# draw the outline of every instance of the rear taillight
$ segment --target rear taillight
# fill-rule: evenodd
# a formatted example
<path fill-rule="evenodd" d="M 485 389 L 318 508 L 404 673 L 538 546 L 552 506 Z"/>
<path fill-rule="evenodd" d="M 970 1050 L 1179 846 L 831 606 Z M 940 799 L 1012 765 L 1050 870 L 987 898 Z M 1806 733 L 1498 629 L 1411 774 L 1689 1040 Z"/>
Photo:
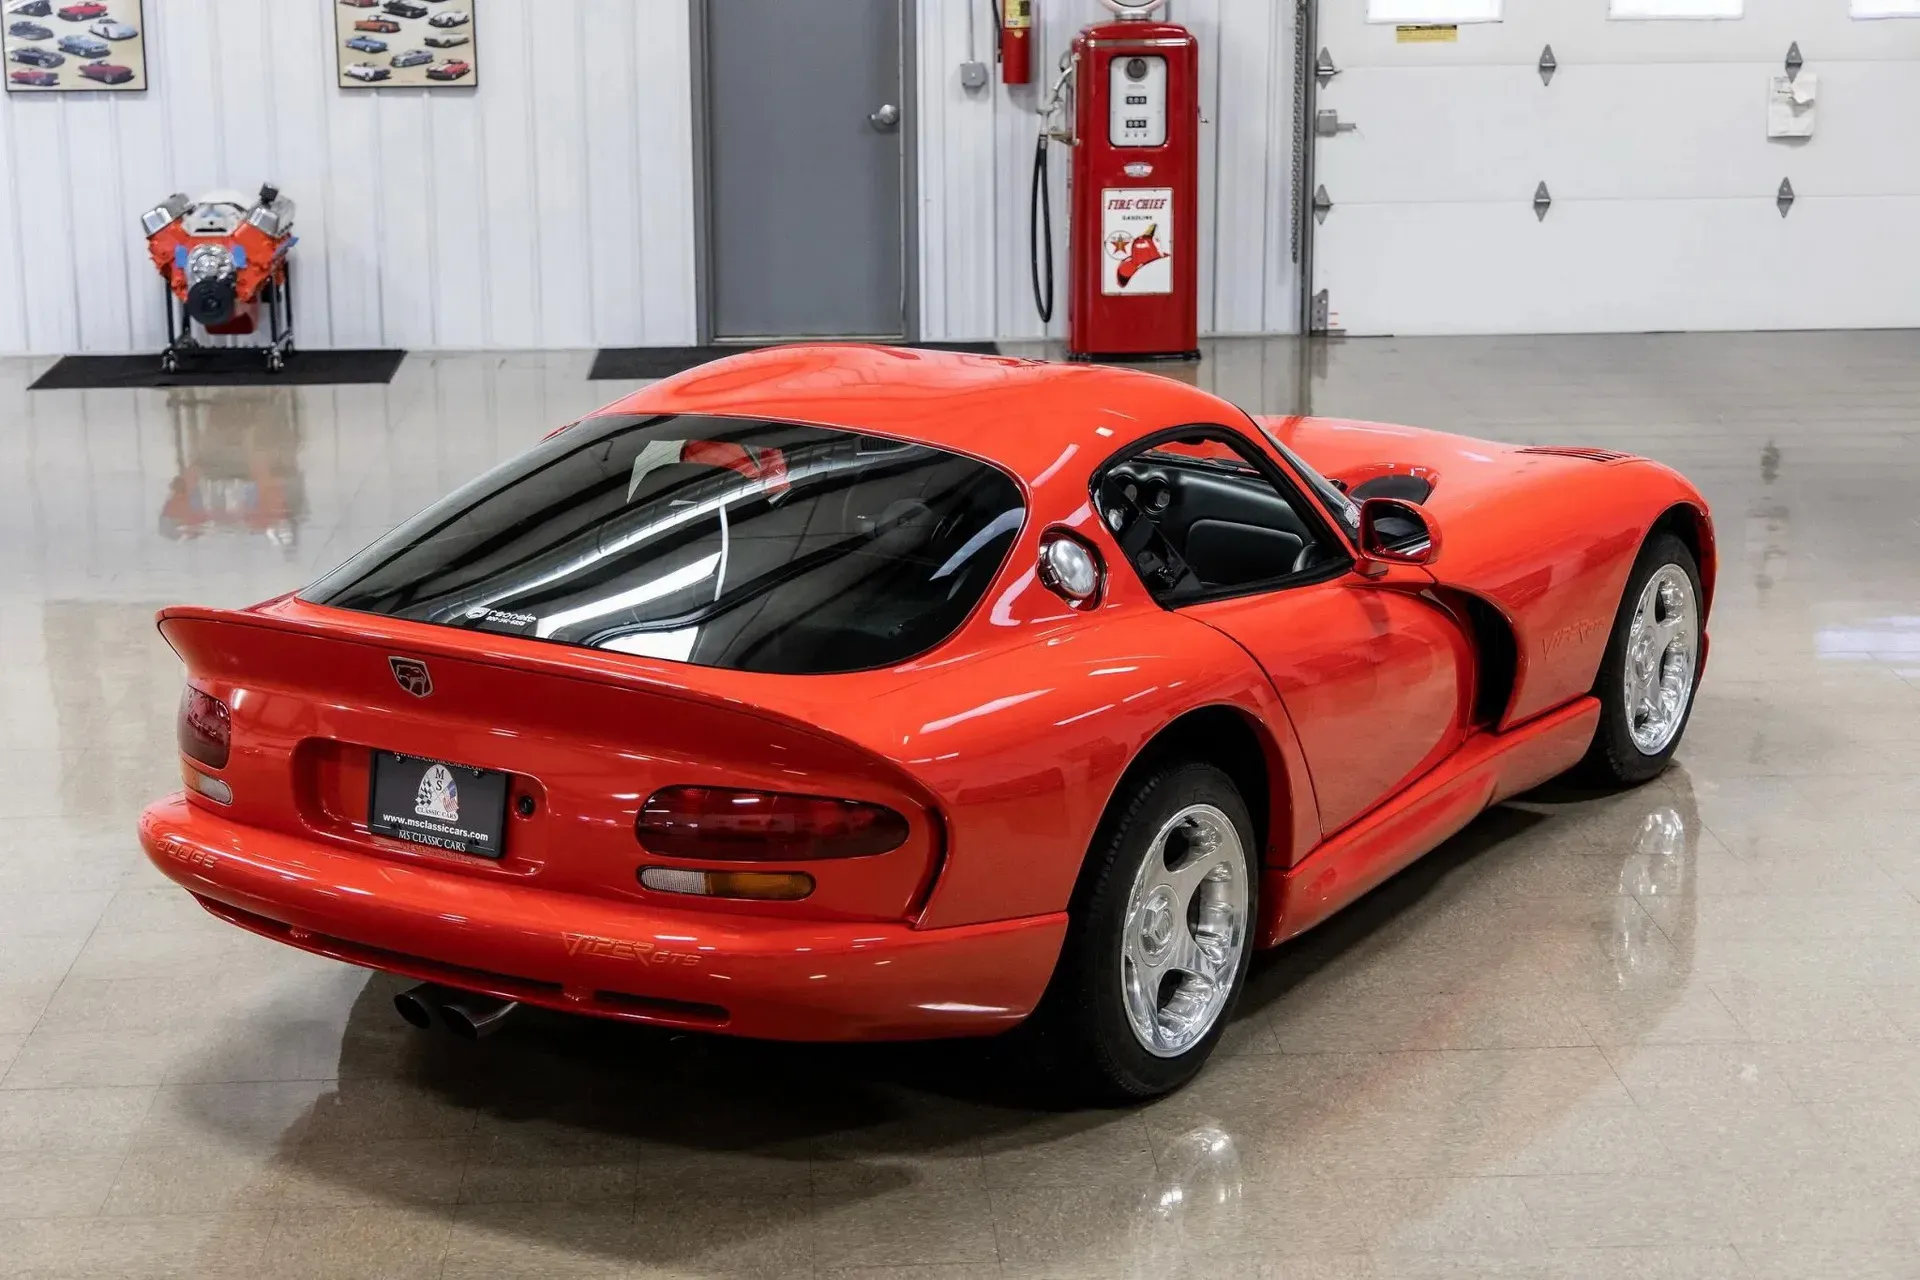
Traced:
<path fill-rule="evenodd" d="M 189 757 L 211 768 L 224 768 L 228 761 L 230 750 L 230 715 L 228 707 L 222 702 L 189 685 L 183 693 L 178 719 L 177 736 L 180 750 Z"/>
<path fill-rule="evenodd" d="M 670 857 L 750 861 L 803 861 L 883 854 L 902 845 L 910 832 L 906 817 L 885 806 L 841 799 L 708 787 L 670 787 L 654 793 L 644 804 L 636 822 L 636 836 L 651 853 Z"/>

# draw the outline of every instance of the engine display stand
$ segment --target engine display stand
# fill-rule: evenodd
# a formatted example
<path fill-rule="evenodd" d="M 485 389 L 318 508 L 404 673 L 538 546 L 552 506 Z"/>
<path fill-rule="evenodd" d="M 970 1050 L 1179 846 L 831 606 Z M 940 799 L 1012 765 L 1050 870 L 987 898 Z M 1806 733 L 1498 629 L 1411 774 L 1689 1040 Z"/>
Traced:
<path fill-rule="evenodd" d="M 285 368 L 285 357 L 294 350 L 294 326 L 291 287 L 291 264 L 289 260 L 261 287 L 257 301 L 265 307 L 269 342 L 256 346 L 263 353 L 268 373 L 279 373 Z M 195 334 L 195 323 L 188 314 L 186 303 L 175 296 L 170 283 L 163 281 L 166 309 L 168 342 L 161 355 L 161 370 L 166 373 L 178 372 L 184 361 L 212 352 L 237 349 L 216 347 L 201 341 Z"/>

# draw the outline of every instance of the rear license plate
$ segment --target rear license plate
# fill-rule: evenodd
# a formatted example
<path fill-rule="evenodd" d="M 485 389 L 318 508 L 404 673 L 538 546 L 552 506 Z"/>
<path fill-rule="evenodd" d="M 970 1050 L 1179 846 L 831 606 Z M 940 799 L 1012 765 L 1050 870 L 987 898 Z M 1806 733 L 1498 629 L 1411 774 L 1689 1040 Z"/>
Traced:
<path fill-rule="evenodd" d="M 508 774 L 377 750 L 372 753 L 368 827 L 373 833 L 461 853 L 496 859 L 503 856 L 503 833 L 508 785 Z"/>

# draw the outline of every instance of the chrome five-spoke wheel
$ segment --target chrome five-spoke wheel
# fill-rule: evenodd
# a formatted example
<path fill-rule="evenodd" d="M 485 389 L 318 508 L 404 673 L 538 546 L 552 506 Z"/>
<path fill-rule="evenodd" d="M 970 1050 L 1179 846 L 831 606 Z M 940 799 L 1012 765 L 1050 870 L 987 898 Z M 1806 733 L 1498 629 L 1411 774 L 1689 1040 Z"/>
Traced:
<path fill-rule="evenodd" d="M 1220 808 L 1202 803 L 1181 808 L 1157 830 L 1135 876 L 1122 920 L 1120 977 L 1126 1018 L 1139 1045 L 1155 1057 L 1170 1058 L 1187 1052 L 1209 1034 L 1230 1002 L 1247 938 L 1251 906 L 1245 853 L 1233 822 Z"/>
<path fill-rule="evenodd" d="M 1636 785 L 1655 777 L 1668 766 L 1687 727 L 1706 649 L 1707 606 L 1697 556 L 1674 532 L 1660 529 L 1648 538 L 1628 575 L 1592 690 L 1601 710 L 1594 738 L 1579 769 L 1586 780 L 1606 786 Z"/>
<path fill-rule="evenodd" d="M 1693 689 L 1698 649 L 1699 618 L 1695 592 L 1689 576 L 1679 565 L 1668 563 L 1653 573 L 1640 593 L 1630 626 L 1623 672 L 1623 691 L 1630 735 L 1636 749 L 1644 755 L 1654 756 L 1668 748 L 1683 725 Z"/>

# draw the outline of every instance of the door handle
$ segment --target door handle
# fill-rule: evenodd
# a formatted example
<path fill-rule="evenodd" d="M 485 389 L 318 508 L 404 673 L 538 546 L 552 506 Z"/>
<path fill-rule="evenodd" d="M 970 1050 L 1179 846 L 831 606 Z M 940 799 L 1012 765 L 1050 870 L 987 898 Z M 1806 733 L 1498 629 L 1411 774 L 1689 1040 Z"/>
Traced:
<path fill-rule="evenodd" d="M 885 103 L 869 115 L 869 122 L 876 131 L 889 132 L 895 129 L 901 117 L 900 109 L 893 103 Z"/>

